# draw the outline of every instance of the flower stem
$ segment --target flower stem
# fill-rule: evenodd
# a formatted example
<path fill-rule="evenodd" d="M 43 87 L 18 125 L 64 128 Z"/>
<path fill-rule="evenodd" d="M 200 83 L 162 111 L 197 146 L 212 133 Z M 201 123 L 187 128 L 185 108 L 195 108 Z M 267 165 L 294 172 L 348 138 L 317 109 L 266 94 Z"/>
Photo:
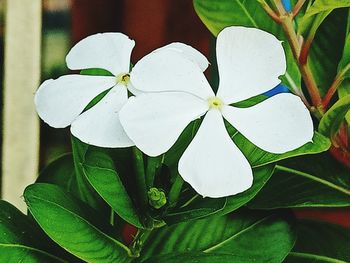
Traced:
<path fill-rule="evenodd" d="M 332 84 L 324 97 L 322 101 L 323 107 L 325 109 L 327 109 L 331 99 L 344 79 L 345 74 L 350 70 L 350 63 L 346 65 L 343 70 L 340 71 L 336 76 Z"/>
<path fill-rule="evenodd" d="M 134 257 L 139 257 L 140 255 L 140 253 L 147 239 L 151 233 L 153 231 L 150 229 L 139 229 L 131 245 L 130 246 L 130 250 L 133 258 Z"/>
<path fill-rule="evenodd" d="M 168 200 L 170 205 L 171 206 L 175 205 L 178 200 L 179 197 L 181 193 L 182 187 L 184 183 L 184 181 L 180 175 L 178 173 L 173 184 L 171 188 L 168 196 Z"/>
<path fill-rule="evenodd" d="M 306 1 L 307 0 L 298 0 L 298 1 L 293 8 L 292 13 L 293 17 L 295 17 L 299 12 Z"/>
<path fill-rule="evenodd" d="M 137 147 L 133 147 L 134 159 L 134 163 L 136 175 L 136 185 L 138 193 L 141 203 L 141 207 L 146 208 L 148 205 L 148 201 L 147 190 L 145 172 L 144 165 L 143 154 Z"/>
<path fill-rule="evenodd" d="M 279 24 L 281 23 L 281 19 L 280 18 L 272 8 L 267 4 L 265 0 L 259 0 L 260 3 L 262 7 L 265 11 L 275 22 Z"/>
<path fill-rule="evenodd" d="M 293 25 L 293 16 L 289 14 L 282 17 L 282 22 L 281 24 L 283 28 L 289 42 L 295 59 L 297 63 L 302 76 L 306 86 L 311 98 L 312 102 L 316 109 L 316 114 L 318 118 L 320 114 L 323 115 L 323 110 L 321 97 L 315 80 L 313 75 L 308 64 L 309 63 L 301 64 L 299 61 L 300 52 L 301 50 L 299 41 Z"/>

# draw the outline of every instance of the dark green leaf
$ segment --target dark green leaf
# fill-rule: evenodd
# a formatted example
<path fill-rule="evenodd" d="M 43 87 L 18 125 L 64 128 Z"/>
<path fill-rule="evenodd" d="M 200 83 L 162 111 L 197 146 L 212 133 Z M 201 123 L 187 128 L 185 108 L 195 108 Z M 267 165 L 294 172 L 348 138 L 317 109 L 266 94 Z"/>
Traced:
<path fill-rule="evenodd" d="M 102 226 L 97 212 L 82 202 L 66 192 L 57 186 L 48 184 L 34 184 L 27 187 L 24 193 L 24 197 L 30 212 L 43 230 L 58 244 L 74 255 L 88 262 L 96 262 L 100 263 L 107 262 L 127 262 L 129 249 L 120 242 L 107 235 L 105 232 L 112 232 L 108 225 Z"/>
<path fill-rule="evenodd" d="M 163 219 L 168 224 L 173 224 L 185 221 L 188 221 L 203 218 L 217 213 L 225 208 L 227 202 L 226 198 L 215 199 L 211 198 L 204 198 L 198 195 L 195 195 L 189 204 L 183 207 L 176 208 L 171 210 L 167 213 Z"/>
<path fill-rule="evenodd" d="M 19 262 L 28 263 L 45 263 L 49 262 L 56 263 L 61 263 L 65 261 L 54 256 L 45 251 L 45 245 L 46 247 L 45 239 L 41 237 L 40 233 L 36 231 L 36 229 L 32 222 L 16 208 L 7 202 L 0 200 L 0 262 L 15 263 Z"/>
<path fill-rule="evenodd" d="M 93 146 L 91 146 L 82 142 L 78 139 L 72 136 L 72 143 L 73 157 L 76 176 L 77 187 L 77 191 L 76 195 L 83 201 L 89 204 L 90 206 L 99 211 L 107 217 L 109 214 L 109 210 L 104 201 L 90 184 L 85 176 L 84 170 L 82 165 L 85 161 L 85 155 L 89 148 L 96 148 Z"/>
<path fill-rule="evenodd" d="M 319 28 L 311 47 L 308 61 L 318 86 L 321 96 L 324 96 L 332 83 L 337 73 L 338 64 L 342 56 L 346 32 L 347 10 L 343 9 L 336 9 L 324 21 Z"/>
<path fill-rule="evenodd" d="M 252 208 L 263 209 L 270 209 L 292 207 L 339 207 L 350 206 L 350 184 L 349 171 L 334 160 L 328 153 L 318 155 L 299 157 L 282 162 L 280 166 L 277 166 L 274 174 L 268 183 L 248 205 Z"/>
<path fill-rule="evenodd" d="M 330 137 L 328 138 L 333 138 L 333 137 L 339 130 L 346 116 L 350 109 L 350 95 L 347 95 L 338 100 L 325 114 L 322 118 L 319 125 L 319 131 L 326 136 Z"/>
<path fill-rule="evenodd" d="M 285 261 L 287 263 L 308 263 L 312 262 L 327 263 L 343 263 L 350 262 L 350 229 L 331 224 L 306 220 L 304 220 L 299 222 L 297 229 L 298 236 L 296 244 L 292 251 Z"/>
<path fill-rule="evenodd" d="M 82 164 L 84 173 L 91 184 L 99 194 L 113 209 L 120 217 L 129 223 L 137 227 L 142 227 L 142 223 L 141 223 L 136 210 L 117 172 L 112 158 L 106 151 L 92 148 L 86 152 L 84 163 Z"/>
<path fill-rule="evenodd" d="M 236 257 L 234 262 L 280 262 L 285 258 L 292 248 L 295 241 L 295 237 L 293 229 L 289 221 L 291 215 L 262 213 L 254 211 L 241 211 L 235 213 L 232 217 L 226 216 L 215 216 L 200 220 L 182 223 L 172 226 L 159 229 L 152 232 L 145 245 L 141 258 L 146 259 L 156 255 L 176 253 L 200 252 L 230 254 Z"/>
<path fill-rule="evenodd" d="M 40 172 L 37 182 L 42 183 L 50 183 L 55 184 L 63 188 L 69 192 L 75 193 L 77 189 L 75 171 L 72 154 L 65 154 L 58 158 L 52 162 Z"/>
<path fill-rule="evenodd" d="M 181 262 L 192 263 L 222 263 L 243 262 L 248 262 L 246 261 L 252 262 L 254 259 L 250 258 L 246 258 L 244 259 L 240 257 L 232 255 L 212 253 L 196 252 L 198 253 L 188 253 L 172 254 L 157 256 L 151 258 L 145 261 L 142 261 L 142 263 L 177 263 Z"/>

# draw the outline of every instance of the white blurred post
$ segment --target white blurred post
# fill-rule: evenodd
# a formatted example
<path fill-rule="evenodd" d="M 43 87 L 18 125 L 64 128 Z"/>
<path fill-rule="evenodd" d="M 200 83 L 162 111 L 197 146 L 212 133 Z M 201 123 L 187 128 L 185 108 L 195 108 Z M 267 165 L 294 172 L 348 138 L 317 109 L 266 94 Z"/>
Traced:
<path fill-rule="evenodd" d="M 33 100 L 33 95 L 39 84 L 40 78 L 41 44 L 41 32 L 42 4 L 41 0 L 6 0 L 5 27 L 5 61 L 4 84 L 4 104 L 3 143 L 2 160 L 3 164 L 2 171 L 2 197 L 16 206 L 23 211 L 25 210 L 25 205 L 21 197 L 26 186 L 34 181 L 37 175 L 39 154 L 39 122 L 35 110 Z"/>

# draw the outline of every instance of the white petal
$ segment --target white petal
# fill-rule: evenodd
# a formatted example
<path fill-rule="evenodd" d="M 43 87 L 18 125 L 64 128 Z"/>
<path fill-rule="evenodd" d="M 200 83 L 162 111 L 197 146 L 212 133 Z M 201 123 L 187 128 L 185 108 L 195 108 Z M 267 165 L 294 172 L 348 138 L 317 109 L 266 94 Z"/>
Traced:
<path fill-rule="evenodd" d="M 87 144 L 103 147 L 115 148 L 120 147 L 128 147 L 134 145 L 133 143 L 126 134 L 120 123 L 118 112 L 126 102 L 128 97 L 127 90 L 124 85 L 117 85 L 107 93 L 105 97 L 94 106 L 82 114 L 72 123 L 71 128 L 72 134 Z"/>
<path fill-rule="evenodd" d="M 215 198 L 233 195 L 244 191 L 251 187 L 253 180 L 252 170 L 246 158 L 233 142 L 229 136 L 225 128 L 222 116 L 218 110 L 210 110 L 205 117 L 196 135 L 180 159 L 178 168 L 181 176 L 202 196 Z"/>
<path fill-rule="evenodd" d="M 130 76 L 130 80 L 133 86 L 138 90 L 144 92 L 181 91 L 190 93 L 204 99 L 215 95 L 214 94 L 200 67 L 192 61 L 186 58 L 178 52 L 173 50 L 165 49 L 161 51 L 150 53 L 139 61 L 132 70 Z"/>
<path fill-rule="evenodd" d="M 71 75 L 66 75 L 54 80 L 47 80 L 39 87 L 35 95 L 35 101 L 36 109 L 41 119 L 52 127 L 59 128 L 64 128 L 71 124 L 72 122 L 97 95 L 106 90 L 114 86 L 116 83 L 115 77 L 101 76 Z"/>
<path fill-rule="evenodd" d="M 250 28 L 235 26 L 225 28 L 218 36 L 216 48 L 220 82 L 218 93 L 217 95 L 224 100 L 226 104 L 230 104 L 236 102 L 261 94 L 271 89 L 280 83 L 279 76 L 284 74 L 286 70 L 286 63 L 284 51 L 281 42 L 273 35 L 264 31 L 254 28 Z"/>
<path fill-rule="evenodd" d="M 180 42 L 175 42 L 173 43 L 172 43 L 157 49 L 153 52 L 157 52 L 162 51 L 166 49 L 173 50 L 178 52 L 188 59 L 198 64 L 198 65 L 204 73 L 205 69 L 206 70 L 209 65 L 209 61 L 207 59 L 201 52 L 190 46 Z"/>
<path fill-rule="evenodd" d="M 274 153 L 283 153 L 297 148 L 312 140 L 313 134 L 313 123 L 309 112 L 299 97 L 291 94 L 283 93 L 274 96 L 254 106 L 247 108 L 236 108 L 229 106 L 224 107 L 222 111 L 225 118 L 228 121 L 251 142 L 263 150 Z"/>
<path fill-rule="evenodd" d="M 139 149 L 150 156 L 157 156 L 165 152 L 171 148 L 187 125 L 192 121 L 205 113 L 208 108 L 207 102 L 202 100 L 197 97 L 187 93 L 179 92 L 167 92 L 163 93 L 144 93 L 137 96 L 129 98 L 127 103 L 120 112 L 120 120 L 127 134 Z"/>
<path fill-rule="evenodd" d="M 101 33 L 89 36 L 79 42 L 71 49 L 66 58 L 66 62 L 68 67 L 73 70 L 93 68 L 101 68 L 107 70 L 116 76 L 122 73 L 128 73 L 130 65 L 130 58 L 132 50 L 135 45 L 135 41 L 128 38 L 129 37 L 121 33 Z"/>

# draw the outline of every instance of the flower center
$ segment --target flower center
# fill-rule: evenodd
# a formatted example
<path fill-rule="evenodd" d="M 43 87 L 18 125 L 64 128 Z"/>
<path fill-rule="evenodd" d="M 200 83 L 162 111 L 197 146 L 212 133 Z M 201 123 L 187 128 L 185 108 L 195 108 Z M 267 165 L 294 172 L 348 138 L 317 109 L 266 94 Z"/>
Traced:
<path fill-rule="evenodd" d="M 223 105 L 223 103 L 221 99 L 217 97 L 211 97 L 207 99 L 209 106 L 210 109 L 217 109 L 221 110 L 221 109 Z"/>
<path fill-rule="evenodd" d="M 118 85 L 119 84 L 121 84 L 127 86 L 130 80 L 130 75 L 127 73 L 124 73 L 120 74 L 116 77 Z"/>

